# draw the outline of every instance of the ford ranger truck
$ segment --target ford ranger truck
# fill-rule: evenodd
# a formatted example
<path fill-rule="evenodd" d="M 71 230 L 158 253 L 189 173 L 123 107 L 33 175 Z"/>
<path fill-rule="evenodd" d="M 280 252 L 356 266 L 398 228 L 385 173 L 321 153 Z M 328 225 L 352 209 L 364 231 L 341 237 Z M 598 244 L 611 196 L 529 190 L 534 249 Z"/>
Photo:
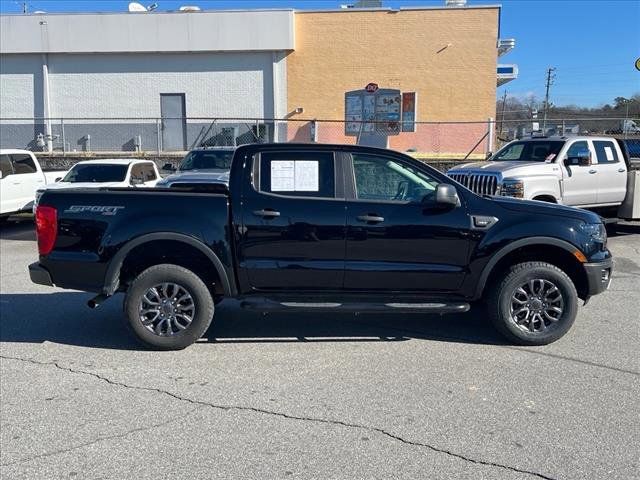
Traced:
<path fill-rule="evenodd" d="M 307 144 L 263 144 L 239 146 L 232 160 L 229 185 L 218 184 L 218 191 L 191 189 L 122 189 L 45 191 L 36 212 L 39 261 L 28 267 L 34 283 L 97 293 L 88 305 L 93 307 L 122 291 L 125 310 L 128 326 L 141 341 L 156 349 L 183 349 L 203 336 L 214 318 L 217 304 L 225 298 L 238 299 L 242 307 L 260 310 L 311 311 L 390 311 L 441 314 L 467 311 L 472 303 L 483 301 L 490 321 L 510 342 L 527 345 L 547 344 L 561 338 L 575 322 L 580 298 L 584 301 L 608 288 L 613 268 L 604 225 L 595 213 L 574 208 L 508 198 L 480 196 L 436 170 L 402 153 L 363 146 Z"/>
<path fill-rule="evenodd" d="M 610 219 L 621 218 L 627 220 L 640 219 L 640 169 L 631 163 L 625 142 L 611 137 L 583 136 L 564 137 L 534 137 L 517 140 L 507 144 L 487 161 L 467 163 L 450 169 L 446 174 L 480 195 L 500 195 L 591 209 Z"/>

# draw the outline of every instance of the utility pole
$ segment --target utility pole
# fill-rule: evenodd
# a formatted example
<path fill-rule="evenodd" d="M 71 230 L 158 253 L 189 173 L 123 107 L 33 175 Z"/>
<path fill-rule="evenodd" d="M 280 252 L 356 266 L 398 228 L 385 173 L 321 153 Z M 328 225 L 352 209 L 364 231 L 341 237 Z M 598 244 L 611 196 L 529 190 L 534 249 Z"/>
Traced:
<path fill-rule="evenodd" d="M 506 88 L 503 95 L 502 111 L 501 114 L 500 130 L 499 131 L 500 136 L 501 136 L 503 132 L 503 128 L 505 111 L 507 93 Z"/>
<path fill-rule="evenodd" d="M 550 67 L 547 69 L 546 88 L 544 107 L 543 122 L 542 133 L 545 134 L 546 130 L 546 126 L 547 114 L 549 107 L 549 96 L 550 86 L 552 85 L 555 78 L 555 74 L 554 73 L 556 69 L 555 67 Z"/>

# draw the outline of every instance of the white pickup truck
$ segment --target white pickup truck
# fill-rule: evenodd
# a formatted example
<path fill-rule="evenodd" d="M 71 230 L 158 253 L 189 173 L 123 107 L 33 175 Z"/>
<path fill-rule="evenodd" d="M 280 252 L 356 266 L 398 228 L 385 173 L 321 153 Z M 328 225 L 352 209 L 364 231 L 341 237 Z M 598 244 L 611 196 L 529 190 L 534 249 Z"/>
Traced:
<path fill-rule="evenodd" d="M 13 214 L 31 210 L 37 190 L 53 183 L 65 175 L 66 171 L 57 171 L 43 172 L 37 159 L 33 153 L 27 150 L 7 149 L 0 149 L 0 221 L 4 221 Z"/>
<path fill-rule="evenodd" d="M 478 194 L 511 196 L 530 200 L 536 200 L 596 210 L 603 216 L 613 218 L 640 219 L 640 170 L 633 170 L 624 142 L 610 137 L 575 136 L 571 137 L 535 137 L 517 140 L 506 145 L 486 161 L 467 163 L 450 169 L 446 174 Z"/>
<path fill-rule="evenodd" d="M 56 183 L 47 185 L 37 190 L 33 207 L 34 212 L 41 196 L 47 190 L 52 190 L 76 188 L 131 187 L 155 187 L 161 176 L 154 161 L 130 158 L 128 159 L 108 159 L 81 161 L 77 163 Z"/>

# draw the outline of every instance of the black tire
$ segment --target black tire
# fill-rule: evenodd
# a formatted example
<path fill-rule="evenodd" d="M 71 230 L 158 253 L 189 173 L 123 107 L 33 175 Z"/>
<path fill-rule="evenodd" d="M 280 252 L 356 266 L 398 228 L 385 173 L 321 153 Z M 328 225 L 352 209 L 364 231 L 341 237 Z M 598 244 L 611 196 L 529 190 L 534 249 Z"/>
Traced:
<path fill-rule="evenodd" d="M 578 296 L 574 284 L 566 273 L 554 265 L 543 262 L 527 262 L 511 266 L 506 272 L 504 277 L 498 280 L 492 285 L 487 304 L 487 310 L 490 321 L 499 332 L 511 342 L 522 345 L 545 345 L 556 341 L 568 332 L 575 320 L 578 308 Z M 543 318 L 544 326 L 537 331 L 530 331 L 531 327 L 522 324 L 518 325 L 512 317 L 511 306 L 513 302 L 512 297 L 518 288 L 532 280 L 543 280 L 555 286 L 561 295 L 562 307 L 562 312 L 558 314 L 557 320 L 550 322 Z M 538 291 L 542 288 L 537 281 Z M 541 325 L 538 320 L 533 325 Z M 519 299 L 525 298 L 519 295 Z"/>
<path fill-rule="evenodd" d="M 144 270 L 131 284 L 126 294 L 124 305 L 128 326 L 140 341 L 151 348 L 161 350 L 178 350 L 183 349 L 197 341 L 206 332 L 212 321 L 215 309 L 211 293 L 200 277 L 191 271 L 183 267 L 171 264 L 160 264 Z M 140 313 L 141 303 L 145 294 L 154 287 L 166 283 L 173 284 L 181 287 L 190 297 L 189 306 L 193 312 L 191 322 L 184 329 L 172 328 L 177 322 L 162 324 L 166 332 L 155 333 L 143 324 Z M 169 335 L 167 332 L 169 329 L 178 331 Z"/>

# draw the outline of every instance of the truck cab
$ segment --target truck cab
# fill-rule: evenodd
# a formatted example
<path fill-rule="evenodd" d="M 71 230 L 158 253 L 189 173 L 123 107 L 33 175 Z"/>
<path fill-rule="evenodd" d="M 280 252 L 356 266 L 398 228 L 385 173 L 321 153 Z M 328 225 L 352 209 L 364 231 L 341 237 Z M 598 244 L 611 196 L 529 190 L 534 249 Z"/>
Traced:
<path fill-rule="evenodd" d="M 500 195 L 532 200 L 537 200 L 577 207 L 593 209 L 621 206 L 627 196 L 628 173 L 630 168 L 629 161 L 620 142 L 611 137 L 577 136 L 573 137 L 535 137 L 513 141 L 502 148 L 487 161 L 464 164 L 450 169 L 448 175 L 479 194 Z"/>

